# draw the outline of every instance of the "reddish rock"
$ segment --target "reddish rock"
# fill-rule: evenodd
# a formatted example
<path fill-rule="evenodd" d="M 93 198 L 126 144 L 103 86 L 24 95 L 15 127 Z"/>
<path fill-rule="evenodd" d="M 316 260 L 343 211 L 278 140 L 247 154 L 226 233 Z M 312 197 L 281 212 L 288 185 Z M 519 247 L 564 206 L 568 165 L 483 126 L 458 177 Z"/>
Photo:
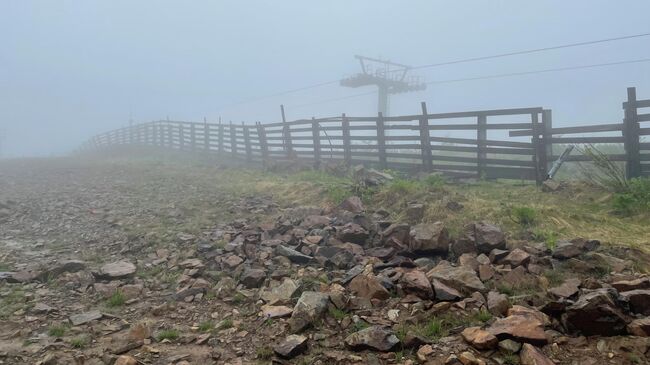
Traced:
<path fill-rule="evenodd" d="M 493 315 L 498 316 L 504 316 L 507 312 L 510 306 L 509 299 L 507 295 L 499 293 L 495 291 L 489 291 L 487 298 L 487 303 L 488 309 Z"/>
<path fill-rule="evenodd" d="M 549 289 L 548 291 L 556 297 L 561 298 L 569 298 L 575 295 L 579 292 L 579 287 L 582 281 L 578 278 L 572 278 L 567 280 L 560 286 Z"/>
<path fill-rule="evenodd" d="M 513 315 L 508 317 L 497 319 L 487 330 L 500 340 L 507 339 L 512 339 L 516 341 L 530 343 L 538 345 L 545 345 L 548 341 L 544 329 L 543 323 L 536 318 L 522 315 Z"/>
<path fill-rule="evenodd" d="M 520 365 L 554 365 L 557 364 L 550 359 L 536 347 L 529 344 L 524 344 L 520 353 Z"/>
<path fill-rule="evenodd" d="M 627 329 L 629 333 L 636 336 L 645 337 L 650 337 L 650 317 L 645 317 L 647 318 L 637 319 L 628 324 Z"/>
<path fill-rule="evenodd" d="M 435 279 L 433 279 L 432 284 L 435 294 L 436 300 L 441 301 L 455 301 L 460 299 L 464 296 L 460 292 L 450 287 Z"/>
<path fill-rule="evenodd" d="M 498 343 L 498 339 L 494 335 L 489 332 L 484 330 L 479 327 L 469 327 L 460 332 L 463 339 L 477 349 L 481 350 L 485 350 L 495 348 Z"/>
<path fill-rule="evenodd" d="M 650 289 L 641 290 L 643 289 L 638 289 L 636 290 L 628 291 L 620 293 L 621 298 L 629 302 L 630 309 L 633 313 L 640 314 L 647 316 L 650 315 Z"/>
<path fill-rule="evenodd" d="M 425 275 L 431 280 L 435 279 L 446 285 L 466 294 L 472 293 L 476 291 L 483 292 L 487 290 L 474 271 L 465 267 L 453 267 L 447 261 L 442 261 Z"/>
<path fill-rule="evenodd" d="M 368 231 L 358 224 L 354 223 L 349 223 L 341 227 L 337 227 L 337 237 L 343 242 L 350 242 L 363 245 L 369 236 Z"/>
<path fill-rule="evenodd" d="M 390 294 L 387 289 L 383 286 L 375 276 L 371 274 L 365 275 L 366 274 L 361 274 L 352 279 L 348 286 L 351 291 L 357 296 L 369 299 L 377 299 L 384 300 L 389 298 Z"/>
<path fill-rule="evenodd" d="M 508 264 L 513 267 L 520 266 L 524 266 L 528 264 L 531 258 L 531 255 L 522 249 L 516 248 L 510 252 L 507 256 L 502 259 L 499 263 L 504 264 Z"/>
<path fill-rule="evenodd" d="M 407 272 L 401 277 L 400 282 L 403 288 L 406 293 L 412 293 L 420 297 L 425 299 L 434 298 L 434 292 L 432 287 L 424 272 L 417 270 L 414 270 Z"/>
<path fill-rule="evenodd" d="M 640 278 L 632 280 L 624 280 L 615 282 L 611 284 L 612 286 L 620 292 L 642 289 L 650 289 L 650 277 L 643 277 L 645 278 Z"/>
<path fill-rule="evenodd" d="M 338 207 L 338 209 L 342 209 L 353 213 L 362 213 L 365 209 L 362 202 L 360 198 L 355 196 L 353 196 L 344 200 Z"/>
<path fill-rule="evenodd" d="M 434 252 L 447 254 L 449 247 L 449 235 L 447 230 L 442 222 L 438 222 L 434 223 L 423 223 L 412 227 L 410 231 L 409 250 L 413 252 Z"/>
<path fill-rule="evenodd" d="M 495 271 L 491 264 L 481 264 L 479 267 L 478 271 L 479 277 L 481 281 L 485 281 L 489 280 L 493 278 L 495 274 Z"/>
<path fill-rule="evenodd" d="M 598 289 L 583 295 L 572 305 L 568 307 L 562 317 L 568 328 L 574 331 L 578 331 L 587 336 L 594 335 L 612 336 L 624 334 L 626 331 L 627 317 L 621 312 L 616 303 L 615 299 L 616 295 L 615 290 L 602 289 Z"/>

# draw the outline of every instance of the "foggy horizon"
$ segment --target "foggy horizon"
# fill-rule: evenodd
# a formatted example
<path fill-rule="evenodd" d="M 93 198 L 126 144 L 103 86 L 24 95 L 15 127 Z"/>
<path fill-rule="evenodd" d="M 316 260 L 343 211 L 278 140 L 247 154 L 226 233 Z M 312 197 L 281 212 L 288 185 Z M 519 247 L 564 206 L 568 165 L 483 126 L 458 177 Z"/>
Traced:
<path fill-rule="evenodd" d="M 341 115 L 364 116 L 377 114 L 377 93 L 354 97 L 345 97 L 376 91 L 376 87 L 344 88 L 334 81 L 361 71 L 355 54 L 386 59 L 413 66 L 645 33 L 650 3 L 635 0 L 633 7 L 605 1 L 523 3 L 512 1 L 415 2 L 406 4 L 373 1 L 312 3 L 294 1 L 235 3 L 194 2 L 187 4 L 148 1 L 80 2 L 17 1 L 0 3 L 0 40 L 3 45 L 0 62 L 0 157 L 64 155 L 94 135 L 128 125 L 130 118 L 136 123 L 162 119 L 215 122 L 221 117 L 224 121 L 269 123 L 280 121 L 279 105 L 284 103 L 288 120 Z M 518 107 L 541 107 L 552 109 L 555 126 L 620 122 L 624 115 L 620 104 L 626 99 L 626 87 L 635 86 L 641 99 L 650 96 L 649 62 L 567 71 L 429 85 L 425 91 L 391 95 L 390 115 L 419 113 L 421 100 L 426 102 L 430 113 Z M 430 82 L 643 59 L 650 57 L 649 36 L 619 41 L 411 71 Z M 330 84 L 278 96 L 265 96 L 328 82 Z"/>

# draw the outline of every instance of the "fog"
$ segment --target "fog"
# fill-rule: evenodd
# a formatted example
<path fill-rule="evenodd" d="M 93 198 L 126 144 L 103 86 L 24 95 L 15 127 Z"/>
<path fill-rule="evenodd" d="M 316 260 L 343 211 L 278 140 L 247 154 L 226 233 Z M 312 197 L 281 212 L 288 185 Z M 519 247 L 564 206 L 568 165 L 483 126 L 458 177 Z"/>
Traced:
<path fill-rule="evenodd" d="M 330 100 L 375 90 L 343 88 L 336 83 L 292 93 L 261 98 L 271 94 L 337 80 L 361 70 L 354 54 L 383 58 L 413 66 L 648 32 L 649 1 L 641 0 L 621 2 L 605 1 L 380 1 L 189 1 L 5 1 L 0 2 L 0 152 L 4 157 L 61 155 L 68 153 L 92 135 L 134 122 L 162 119 L 187 120 L 270 122 L 280 120 L 279 104 L 285 104 L 288 119 L 340 115 L 376 115 L 376 94 Z M 623 65 L 431 85 L 424 91 L 391 96 L 390 112 L 394 115 L 419 112 L 419 101 L 426 101 L 430 112 L 541 106 L 552 109 L 556 126 L 584 123 L 615 123 L 621 120 L 627 86 L 636 86 L 640 98 L 650 98 L 650 62 Z M 428 82 L 650 58 L 650 36 L 633 39 L 412 71 Z"/>

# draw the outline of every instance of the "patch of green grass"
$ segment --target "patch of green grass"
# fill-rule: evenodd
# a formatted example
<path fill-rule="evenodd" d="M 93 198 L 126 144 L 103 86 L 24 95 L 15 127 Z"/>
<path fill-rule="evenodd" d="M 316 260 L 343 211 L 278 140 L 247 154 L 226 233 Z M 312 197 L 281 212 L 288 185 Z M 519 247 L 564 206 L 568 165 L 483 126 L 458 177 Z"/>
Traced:
<path fill-rule="evenodd" d="M 551 230 L 537 228 L 539 229 L 534 229 L 531 233 L 531 238 L 537 242 L 544 242 L 547 248 L 552 251 L 556 249 L 558 238 L 558 234 Z"/>
<path fill-rule="evenodd" d="M 422 187 L 421 183 L 415 180 L 399 179 L 394 179 L 387 187 L 388 192 L 395 194 L 412 194 L 423 188 Z"/>
<path fill-rule="evenodd" d="M 232 319 L 228 318 L 221 321 L 215 326 L 215 330 L 219 331 L 222 330 L 230 328 L 232 328 L 234 324 Z"/>
<path fill-rule="evenodd" d="M 364 320 L 360 320 L 358 321 L 353 323 L 352 328 L 353 332 L 357 332 L 367 328 L 371 326 Z"/>
<path fill-rule="evenodd" d="M 8 292 L 1 294 L 3 295 L 0 299 L 0 320 L 8 317 L 15 312 L 22 309 L 26 306 L 26 299 L 24 290 L 19 286 L 12 286 Z"/>
<path fill-rule="evenodd" d="M 446 183 L 446 179 L 443 175 L 439 174 L 429 174 L 423 181 L 426 187 L 430 188 L 431 189 L 437 190 L 443 187 Z"/>
<path fill-rule="evenodd" d="M 615 210 L 619 213 L 627 216 L 642 213 L 650 212 L 650 178 L 635 178 L 629 180 L 626 190 L 615 194 L 612 202 Z"/>
<path fill-rule="evenodd" d="M 158 334 L 156 338 L 158 342 L 165 340 L 173 341 L 179 338 L 180 334 L 179 330 L 173 329 L 165 329 Z"/>
<path fill-rule="evenodd" d="M 64 325 L 60 324 L 55 324 L 57 325 L 53 325 L 48 328 L 48 335 L 52 337 L 63 337 L 67 331 L 68 327 Z"/>
<path fill-rule="evenodd" d="M 200 323 L 198 327 L 199 331 L 204 332 L 211 332 L 214 327 L 214 323 L 210 321 L 205 321 L 201 323 Z"/>
<path fill-rule="evenodd" d="M 330 306 L 329 311 L 330 316 L 339 321 L 343 319 L 349 315 L 343 310 L 339 309 L 335 307 L 331 307 Z"/>
<path fill-rule="evenodd" d="M 9 264 L 2 262 L 0 262 L 0 271 L 11 271 L 11 268 Z"/>
<path fill-rule="evenodd" d="M 488 310 L 482 309 L 481 310 L 477 312 L 473 315 L 473 319 L 475 319 L 475 320 L 483 323 L 487 322 L 493 318 L 493 316 Z"/>
<path fill-rule="evenodd" d="M 245 303 L 247 298 L 242 294 L 238 292 L 233 296 L 233 300 L 232 300 L 234 304 L 240 304 Z"/>
<path fill-rule="evenodd" d="M 537 220 L 537 211 L 531 207 L 525 206 L 516 206 L 511 208 L 510 209 L 510 216 L 513 221 L 521 226 L 528 227 L 536 224 Z"/>
<path fill-rule="evenodd" d="M 78 337 L 76 337 L 71 339 L 69 342 L 72 347 L 79 349 L 85 348 L 88 344 L 88 340 L 86 337 L 82 336 Z"/>
<path fill-rule="evenodd" d="M 126 298 L 121 290 L 118 289 L 109 297 L 106 303 L 107 306 L 111 308 L 120 307 L 124 305 L 126 301 Z"/>
<path fill-rule="evenodd" d="M 546 270 L 543 275 L 547 278 L 551 287 L 555 287 L 561 285 L 566 279 L 566 274 L 563 270 L 559 270 L 555 269 L 557 270 Z"/>
<path fill-rule="evenodd" d="M 256 357 L 261 360 L 269 360 L 273 358 L 274 354 L 274 353 L 273 349 L 269 346 L 264 346 L 256 349 Z"/>
<path fill-rule="evenodd" d="M 137 271 L 136 276 L 144 280 L 150 280 L 156 277 L 156 276 L 164 271 L 164 269 L 162 265 L 157 265 L 159 266 L 155 266 L 148 268 L 142 269 Z"/>
<path fill-rule="evenodd" d="M 502 357 L 503 363 L 505 365 L 517 365 L 520 363 L 518 355 L 513 353 L 507 352 L 509 353 L 504 353 Z"/>

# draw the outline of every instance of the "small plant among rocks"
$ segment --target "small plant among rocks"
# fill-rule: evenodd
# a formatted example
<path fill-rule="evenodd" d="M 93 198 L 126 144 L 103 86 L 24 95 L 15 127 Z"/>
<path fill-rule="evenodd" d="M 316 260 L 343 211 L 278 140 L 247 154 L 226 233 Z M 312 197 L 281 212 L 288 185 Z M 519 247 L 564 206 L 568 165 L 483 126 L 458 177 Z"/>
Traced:
<path fill-rule="evenodd" d="M 174 329 L 165 329 L 158 334 L 156 338 L 159 342 L 166 340 L 173 341 L 179 338 L 180 334 L 178 330 Z"/>
<path fill-rule="evenodd" d="M 198 327 L 199 331 L 204 332 L 210 332 L 213 328 L 214 330 L 214 326 L 213 322 L 209 321 L 205 321 L 205 322 L 200 323 Z"/>
<path fill-rule="evenodd" d="M 529 227 L 535 224 L 537 220 L 537 214 L 536 210 L 530 207 L 524 206 L 515 206 L 510 209 L 510 218 L 516 223 L 524 227 Z"/>
<path fill-rule="evenodd" d="M 70 345 L 75 348 L 80 349 L 85 348 L 88 344 L 88 340 L 86 337 L 80 336 L 82 337 L 76 337 L 70 340 Z"/>
<path fill-rule="evenodd" d="M 215 326 L 215 330 L 219 331 L 222 330 L 230 328 L 232 328 L 234 324 L 232 319 L 225 319 L 221 321 Z"/>
<path fill-rule="evenodd" d="M 268 346 L 263 346 L 265 347 L 260 347 L 256 349 L 256 355 L 258 359 L 263 360 L 269 360 L 274 357 L 274 352 L 272 348 Z"/>
<path fill-rule="evenodd" d="M 107 301 L 107 306 L 111 308 L 120 307 L 124 305 L 126 301 L 126 297 L 124 295 L 121 290 L 116 290 Z"/>
<path fill-rule="evenodd" d="M 56 324 L 58 325 L 53 325 L 48 328 L 48 335 L 52 337 L 63 337 L 67 331 L 68 328 L 64 325 Z"/>

